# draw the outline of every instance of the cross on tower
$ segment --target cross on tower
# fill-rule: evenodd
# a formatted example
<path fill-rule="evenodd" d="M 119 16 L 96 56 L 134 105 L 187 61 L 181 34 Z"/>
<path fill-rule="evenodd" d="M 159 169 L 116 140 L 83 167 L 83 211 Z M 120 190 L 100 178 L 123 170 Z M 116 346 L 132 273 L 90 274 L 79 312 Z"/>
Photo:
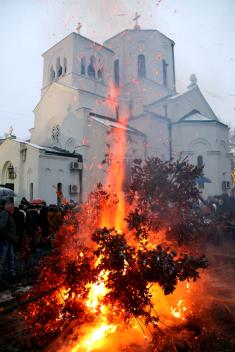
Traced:
<path fill-rule="evenodd" d="M 134 29 L 139 30 L 140 29 L 140 25 L 138 23 L 138 19 L 142 16 L 140 15 L 136 12 L 135 17 L 134 16 L 133 21 L 135 21 L 136 22 L 134 28 Z"/>
<path fill-rule="evenodd" d="M 80 33 L 80 31 L 82 27 L 82 24 L 79 22 L 76 29 L 78 33 L 79 35 Z"/>

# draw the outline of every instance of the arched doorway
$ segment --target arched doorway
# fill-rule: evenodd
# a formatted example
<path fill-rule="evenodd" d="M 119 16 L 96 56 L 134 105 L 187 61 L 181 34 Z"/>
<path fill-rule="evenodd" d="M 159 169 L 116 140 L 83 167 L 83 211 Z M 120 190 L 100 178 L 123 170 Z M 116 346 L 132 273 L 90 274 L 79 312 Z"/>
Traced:
<path fill-rule="evenodd" d="M 15 184 L 16 174 L 15 169 L 12 162 L 10 161 L 6 161 L 4 165 L 2 171 L 1 181 L 1 185 L 11 189 L 14 190 L 15 190 Z"/>
<path fill-rule="evenodd" d="M 57 183 L 57 193 L 56 191 L 57 195 L 57 204 L 59 207 L 62 203 L 63 192 L 63 188 L 62 183 L 58 182 L 60 183 Z"/>

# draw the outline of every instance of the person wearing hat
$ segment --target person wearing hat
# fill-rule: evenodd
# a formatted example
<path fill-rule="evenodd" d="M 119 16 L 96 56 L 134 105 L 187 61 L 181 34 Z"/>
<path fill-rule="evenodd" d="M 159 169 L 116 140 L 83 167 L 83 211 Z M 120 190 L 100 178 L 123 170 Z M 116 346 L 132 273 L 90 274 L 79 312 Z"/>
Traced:
<path fill-rule="evenodd" d="M 14 259 L 13 242 L 17 241 L 16 234 L 16 227 L 13 218 L 10 212 L 11 204 L 6 204 L 6 200 L 0 199 L 0 280 L 2 280 L 3 268 L 5 261 L 7 260 L 10 277 L 15 277 L 15 266 Z"/>

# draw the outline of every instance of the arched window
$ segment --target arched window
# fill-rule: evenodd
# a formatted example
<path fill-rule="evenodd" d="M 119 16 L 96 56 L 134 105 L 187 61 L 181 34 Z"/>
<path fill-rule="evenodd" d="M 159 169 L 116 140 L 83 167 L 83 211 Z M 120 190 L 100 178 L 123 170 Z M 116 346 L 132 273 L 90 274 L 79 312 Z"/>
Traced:
<path fill-rule="evenodd" d="M 53 82 L 55 79 L 55 72 L 53 66 L 51 66 L 50 71 L 50 82 Z"/>
<path fill-rule="evenodd" d="M 62 67 L 60 63 L 60 58 L 59 56 L 56 60 L 56 78 L 59 78 L 62 74 Z"/>
<path fill-rule="evenodd" d="M 102 68 L 98 70 L 97 74 L 97 78 L 99 81 L 103 81 L 103 68 Z"/>
<path fill-rule="evenodd" d="M 120 80 L 119 73 L 119 61 L 117 58 L 114 62 L 114 81 L 116 86 L 119 87 Z"/>
<path fill-rule="evenodd" d="M 162 60 L 163 70 L 163 84 L 166 88 L 167 86 L 167 69 L 168 65 L 164 59 Z"/>
<path fill-rule="evenodd" d="M 81 75 L 85 75 L 86 73 L 86 61 L 85 57 L 82 57 L 81 60 Z"/>
<path fill-rule="evenodd" d="M 29 187 L 29 195 L 30 201 L 32 201 L 34 196 L 33 183 L 34 182 L 30 182 Z"/>
<path fill-rule="evenodd" d="M 145 56 L 142 54 L 138 56 L 138 78 L 140 79 L 146 77 L 146 69 Z"/>
<path fill-rule="evenodd" d="M 95 57 L 92 55 L 90 58 L 90 65 L 89 63 L 88 68 L 87 72 L 89 77 L 95 79 Z"/>
<path fill-rule="evenodd" d="M 68 73 L 67 72 L 67 59 L 68 58 L 64 57 L 63 62 L 64 70 L 64 74 Z"/>
<path fill-rule="evenodd" d="M 199 155 L 197 158 L 197 166 L 200 168 L 204 166 L 203 160 L 203 156 Z"/>

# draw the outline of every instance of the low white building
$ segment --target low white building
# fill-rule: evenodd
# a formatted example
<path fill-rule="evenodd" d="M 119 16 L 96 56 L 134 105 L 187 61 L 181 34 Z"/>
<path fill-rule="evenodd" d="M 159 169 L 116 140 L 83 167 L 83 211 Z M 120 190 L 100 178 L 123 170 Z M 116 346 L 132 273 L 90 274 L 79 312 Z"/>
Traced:
<path fill-rule="evenodd" d="M 157 156 L 165 160 L 172 158 L 188 158 L 193 164 L 204 165 L 204 178 L 198 183 L 204 197 L 230 191 L 231 183 L 231 162 L 228 150 L 228 127 L 220 122 L 198 88 L 196 77 L 192 75 L 190 85 L 185 93 L 177 95 L 175 83 L 174 42 L 156 30 L 142 30 L 138 26 L 133 30 L 126 30 L 109 39 L 102 45 L 95 42 L 77 33 L 72 33 L 44 53 L 43 80 L 40 100 L 34 111 L 35 115 L 34 127 L 30 130 L 31 134 L 30 142 L 19 141 L 10 134 L 0 145 L 0 184 L 13 187 L 18 196 L 18 201 L 24 196 L 29 199 L 41 198 L 50 203 L 57 203 L 57 191 L 62 191 L 66 198 L 80 201 L 84 200 L 97 182 L 103 182 L 113 143 L 123 143 L 123 128 L 127 137 L 127 160 Z M 123 117 L 128 118 L 128 125 L 124 126 L 121 122 Z M 115 155 L 117 161 L 121 156 Z"/>

